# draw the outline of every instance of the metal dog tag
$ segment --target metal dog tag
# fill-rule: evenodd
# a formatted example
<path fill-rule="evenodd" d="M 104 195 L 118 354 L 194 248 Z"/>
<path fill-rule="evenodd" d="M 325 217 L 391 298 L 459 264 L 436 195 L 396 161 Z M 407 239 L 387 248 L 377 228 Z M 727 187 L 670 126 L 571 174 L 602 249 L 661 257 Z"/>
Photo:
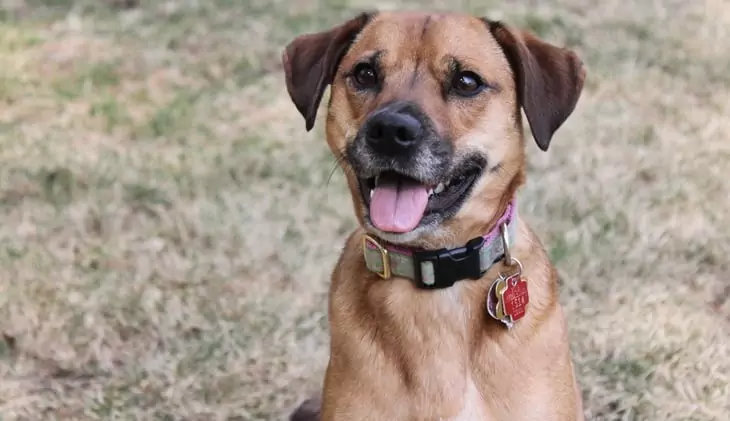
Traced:
<path fill-rule="evenodd" d="M 505 316 L 502 297 L 507 285 L 507 278 L 505 278 L 503 274 L 500 274 L 499 278 L 494 281 L 489 290 L 487 297 L 487 301 L 486 305 L 488 313 L 492 318 L 501 322 L 507 326 L 507 328 L 511 328 L 512 324 L 511 320 Z"/>
<path fill-rule="evenodd" d="M 501 291 L 500 302 L 504 314 L 513 323 L 525 316 L 527 306 L 529 303 L 529 295 L 527 282 L 519 273 L 509 277 L 505 282 L 505 288 Z"/>
<path fill-rule="evenodd" d="M 522 276 L 521 264 L 514 273 L 507 275 L 500 273 L 499 277 L 494 281 L 489 290 L 487 298 L 487 310 L 490 316 L 511 328 L 516 321 L 524 317 L 526 313 L 526 309 L 529 302 L 529 296 L 527 282 Z"/>

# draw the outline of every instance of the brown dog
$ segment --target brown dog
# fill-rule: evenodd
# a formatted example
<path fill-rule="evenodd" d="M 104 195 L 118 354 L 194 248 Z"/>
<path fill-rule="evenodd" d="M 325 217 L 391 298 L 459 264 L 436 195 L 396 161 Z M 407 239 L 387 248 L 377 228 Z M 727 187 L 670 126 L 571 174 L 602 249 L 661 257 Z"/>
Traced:
<path fill-rule="evenodd" d="M 516 211 L 515 195 L 524 179 L 525 156 L 521 110 L 525 110 L 535 141 L 546 151 L 553 135 L 573 111 L 582 90 L 586 72 L 576 54 L 494 21 L 458 14 L 430 14 L 410 12 L 365 13 L 328 31 L 299 36 L 286 47 L 283 57 L 288 93 L 311 130 L 326 86 L 332 85 L 326 124 L 327 142 L 345 172 L 360 227 L 349 238 L 332 275 L 329 306 L 331 351 L 322 394 L 301 406 L 291 419 L 406 421 L 469 420 L 583 420 L 582 405 L 573 370 L 564 315 L 557 299 L 557 276 L 540 241 Z"/>

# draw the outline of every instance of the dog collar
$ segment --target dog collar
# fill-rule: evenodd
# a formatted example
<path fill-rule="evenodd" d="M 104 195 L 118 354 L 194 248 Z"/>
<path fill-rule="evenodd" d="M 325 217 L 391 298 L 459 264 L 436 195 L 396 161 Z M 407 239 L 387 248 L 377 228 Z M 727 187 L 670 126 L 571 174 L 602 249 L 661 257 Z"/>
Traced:
<path fill-rule="evenodd" d="M 394 276 L 411 279 L 418 287 L 426 289 L 438 289 L 450 287 L 458 281 L 466 279 L 478 280 L 495 263 L 509 253 L 510 239 L 515 238 L 516 220 L 516 205 L 512 201 L 493 229 L 484 236 L 471 239 L 465 246 L 451 249 L 426 250 L 416 249 L 410 250 L 404 247 L 387 243 L 368 234 L 363 235 L 362 245 L 366 265 L 369 270 L 376 273 L 383 279 L 388 279 Z"/>

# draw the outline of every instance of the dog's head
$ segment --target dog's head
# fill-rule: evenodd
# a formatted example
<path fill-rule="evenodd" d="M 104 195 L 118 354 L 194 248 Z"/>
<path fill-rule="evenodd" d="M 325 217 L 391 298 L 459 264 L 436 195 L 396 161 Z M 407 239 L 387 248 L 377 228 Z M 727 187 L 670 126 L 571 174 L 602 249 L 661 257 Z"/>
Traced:
<path fill-rule="evenodd" d="M 555 132 L 572 112 L 582 91 L 585 71 L 576 54 L 494 21 L 461 14 L 431 14 L 407 12 L 365 13 L 330 30 L 299 36 L 286 47 L 283 57 L 288 93 L 311 131 L 325 87 L 332 85 L 326 127 L 328 144 L 345 170 L 358 218 L 365 228 L 391 242 L 427 246 L 457 245 L 481 233 L 510 199 L 523 179 L 524 147 L 520 109 L 524 110 L 538 146 L 546 151 Z"/>

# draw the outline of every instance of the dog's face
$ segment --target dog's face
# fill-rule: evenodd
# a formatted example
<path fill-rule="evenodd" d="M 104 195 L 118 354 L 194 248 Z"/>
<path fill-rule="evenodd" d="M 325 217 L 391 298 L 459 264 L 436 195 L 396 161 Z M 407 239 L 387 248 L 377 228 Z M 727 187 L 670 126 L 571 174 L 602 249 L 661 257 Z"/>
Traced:
<path fill-rule="evenodd" d="M 300 36 L 288 45 L 283 57 L 288 91 L 311 130 L 326 85 L 332 85 L 327 122 L 327 142 L 346 172 L 358 219 L 368 230 L 392 242 L 425 245 L 463 242 L 483 232 L 499 206 L 509 200 L 523 178 L 524 150 L 520 109 L 524 109 L 539 147 L 546 151 L 553 134 L 575 108 L 586 75 L 576 55 L 495 22 L 466 15 L 385 12 L 374 14 L 364 14 L 328 31 Z"/>

